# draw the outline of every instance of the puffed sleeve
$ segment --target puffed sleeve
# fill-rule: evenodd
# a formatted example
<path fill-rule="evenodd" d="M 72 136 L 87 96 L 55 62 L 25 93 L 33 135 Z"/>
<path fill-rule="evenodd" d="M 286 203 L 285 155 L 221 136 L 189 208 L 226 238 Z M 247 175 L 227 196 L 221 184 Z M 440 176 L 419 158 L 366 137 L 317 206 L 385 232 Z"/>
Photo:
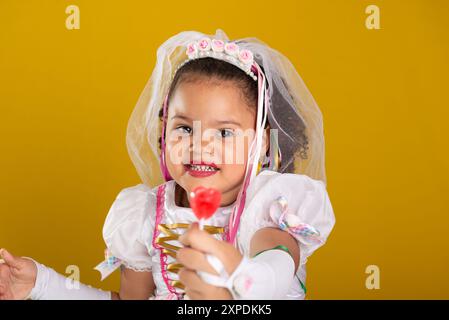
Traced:
<path fill-rule="evenodd" d="M 304 175 L 286 173 L 282 174 L 272 171 L 261 172 L 247 191 L 247 204 L 240 223 L 238 237 L 242 252 L 249 254 L 250 242 L 256 230 L 267 227 L 275 227 L 287 231 L 296 239 L 300 249 L 300 266 L 304 265 L 311 254 L 325 243 L 335 223 L 335 219 L 332 206 L 324 183 Z"/>
<path fill-rule="evenodd" d="M 118 195 L 112 205 L 107 215 L 103 229 L 103 237 L 108 250 L 111 255 L 120 260 L 125 267 L 138 271 L 152 271 L 152 265 L 151 259 L 152 251 L 152 232 L 154 224 L 156 197 L 152 189 L 142 183 L 135 186 L 123 189 Z"/>

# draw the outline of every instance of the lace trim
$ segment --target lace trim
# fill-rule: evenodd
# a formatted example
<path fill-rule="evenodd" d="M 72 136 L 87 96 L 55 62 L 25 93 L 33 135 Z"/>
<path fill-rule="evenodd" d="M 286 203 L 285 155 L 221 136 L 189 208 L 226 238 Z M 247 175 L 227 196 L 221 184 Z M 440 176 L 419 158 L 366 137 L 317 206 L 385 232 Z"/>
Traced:
<path fill-rule="evenodd" d="M 152 272 L 152 267 L 144 267 L 140 268 L 133 266 L 128 263 L 124 261 L 120 261 L 122 262 L 122 266 L 128 269 L 130 269 L 137 272 Z"/>

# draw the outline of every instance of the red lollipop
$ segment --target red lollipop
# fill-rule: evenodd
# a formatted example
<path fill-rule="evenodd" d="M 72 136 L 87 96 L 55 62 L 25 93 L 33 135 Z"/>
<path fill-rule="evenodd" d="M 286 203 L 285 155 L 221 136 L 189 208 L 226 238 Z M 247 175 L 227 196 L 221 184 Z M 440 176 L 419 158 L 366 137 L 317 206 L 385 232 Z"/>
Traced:
<path fill-rule="evenodd" d="M 221 194 L 219 190 L 212 188 L 206 188 L 202 186 L 197 186 L 190 194 L 190 204 L 193 211 L 196 216 L 199 220 L 199 228 L 203 230 L 203 225 L 204 221 L 212 216 L 220 205 L 221 198 Z"/>

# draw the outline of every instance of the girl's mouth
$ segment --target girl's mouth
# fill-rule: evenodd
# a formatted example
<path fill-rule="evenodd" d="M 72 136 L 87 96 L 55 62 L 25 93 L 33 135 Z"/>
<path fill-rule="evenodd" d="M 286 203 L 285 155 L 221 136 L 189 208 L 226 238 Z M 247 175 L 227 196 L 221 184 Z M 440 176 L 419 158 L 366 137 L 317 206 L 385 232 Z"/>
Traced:
<path fill-rule="evenodd" d="M 189 174 L 194 177 L 207 177 L 213 175 L 219 171 L 218 167 L 215 164 L 211 163 L 206 163 L 202 162 L 198 164 L 188 164 L 184 165 L 184 168 L 188 173 Z"/>

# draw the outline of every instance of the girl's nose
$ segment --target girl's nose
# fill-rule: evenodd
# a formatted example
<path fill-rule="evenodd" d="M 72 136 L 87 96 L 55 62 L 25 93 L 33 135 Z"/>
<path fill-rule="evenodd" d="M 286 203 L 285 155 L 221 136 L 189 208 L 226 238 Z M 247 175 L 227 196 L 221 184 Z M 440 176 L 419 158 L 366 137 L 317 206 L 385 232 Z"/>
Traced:
<path fill-rule="evenodd" d="M 213 153 L 214 147 L 214 138 L 209 135 L 203 133 L 205 132 L 202 132 L 196 135 L 194 134 L 191 140 L 189 151 L 194 154 L 192 155 L 200 156 L 205 153 L 209 154 Z"/>

